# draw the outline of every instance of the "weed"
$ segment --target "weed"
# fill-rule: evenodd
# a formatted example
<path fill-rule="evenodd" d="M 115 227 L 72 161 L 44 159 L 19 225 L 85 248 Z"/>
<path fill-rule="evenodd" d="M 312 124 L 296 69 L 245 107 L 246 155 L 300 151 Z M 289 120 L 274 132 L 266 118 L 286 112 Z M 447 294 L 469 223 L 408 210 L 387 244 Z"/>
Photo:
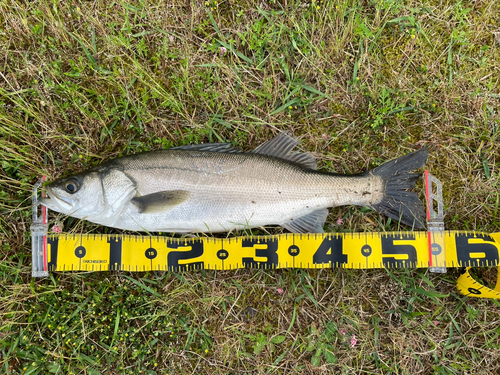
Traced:
<path fill-rule="evenodd" d="M 68 2 L 6 0 L 0 4 L 0 298 L 0 369 L 7 374 L 339 373 L 408 374 L 498 373 L 498 302 L 461 298 L 454 292 L 456 269 L 445 275 L 431 275 L 422 270 L 359 271 L 339 270 L 285 270 L 193 271 L 189 273 L 53 273 L 45 280 L 30 279 L 30 196 L 33 183 L 43 174 L 53 179 L 92 167 L 107 159 L 143 151 L 201 142 L 232 142 L 247 152 L 284 129 L 302 138 L 302 149 L 316 154 L 320 169 L 341 173 L 357 173 L 427 144 L 431 152 L 427 168 L 444 182 L 447 228 L 493 232 L 499 230 L 499 157 L 498 26 L 499 2 L 361 0 L 325 1 L 267 1 L 109 2 L 98 2 L 90 6 Z M 336 231 L 398 230 L 397 224 L 367 209 L 341 207 L 333 209 L 325 229 Z M 113 233 L 120 232 L 58 215 L 67 231 L 75 233 Z M 249 234 L 280 232 L 278 228 L 253 229 Z M 478 273 L 488 283 L 495 277 L 489 269 Z"/>

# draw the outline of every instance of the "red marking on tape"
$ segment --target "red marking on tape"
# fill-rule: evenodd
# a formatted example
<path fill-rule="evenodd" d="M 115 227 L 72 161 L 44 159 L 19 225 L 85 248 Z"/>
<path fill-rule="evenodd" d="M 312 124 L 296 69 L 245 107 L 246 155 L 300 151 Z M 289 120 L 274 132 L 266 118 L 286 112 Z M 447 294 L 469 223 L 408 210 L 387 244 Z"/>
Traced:
<path fill-rule="evenodd" d="M 43 251 L 44 263 L 43 268 L 44 266 L 44 271 L 48 271 L 48 267 L 47 246 L 47 236 L 45 235 L 43 239 Z M 47 224 L 47 211 L 46 207 L 42 205 L 43 224 Z M 44 182 L 46 181 L 46 177 L 44 174 L 42 177 L 42 181 Z M 42 197 L 46 197 L 44 192 L 43 187 L 42 188 Z"/>
<path fill-rule="evenodd" d="M 425 175 L 426 195 L 427 205 L 427 219 L 429 222 L 431 218 L 430 215 L 430 195 L 429 178 L 429 174 L 427 170 L 426 169 L 424 173 Z"/>
<path fill-rule="evenodd" d="M 424 173 L 425 177 L 426 192 L 427 208 L 427 220 L 430 221 L 430 195 L 429 178 L 429 174 L 427 169 Z M 428 230 L 428 239 L 429 259 L 429 266 L 432 267 L 432 247 L 431 238 L 431 234 Z"/>

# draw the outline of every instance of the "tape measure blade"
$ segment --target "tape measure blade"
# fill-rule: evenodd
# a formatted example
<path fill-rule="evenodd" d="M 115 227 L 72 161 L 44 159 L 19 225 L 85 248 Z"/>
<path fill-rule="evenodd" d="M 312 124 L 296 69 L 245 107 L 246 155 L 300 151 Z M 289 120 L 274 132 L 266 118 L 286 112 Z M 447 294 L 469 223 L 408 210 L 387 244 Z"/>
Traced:
<path fill-rule="evenodd" d="M 426 267 L 429 263 L 429 256 L 426 252 L 430 235 L 433 243 L 445 248 L 441 252 L 435 251 L 433 264 L 441 267 L 476 266 L 499 265 L 500 233 L 490 235 L 473 232 L 447 231 L 430 233 L 426 232 L 394 232 L 342 233 L 270 236 L 223 239 L 181 239 L 156 236 L 102 235 L 72 235 L 64 234 L 48 237 L 48 257 L 51 269 L 61 270 L 76 269 L 90 270 L 92 264 L 101 266 L 93 268 L 104 270 L 108 269 L 153 270 L 179 266 L 186 267 L 190 265 L 209 269 L 264 268 L 292 267 L 299 268 L 351 268 L 355 269 L 395 267 Z M 439 258 L 444 251 L 445 256 Z"/>
<path fill-rule="evenodd" d="M 470 273 L 470 267 L 467 267 L 457 281 L 457 288 L 462 295 L 480 298 L 496 299 L 500 299 L 500 275 L 494 290 L 474 280 Z M 500 273 L 498 269 L 497 272 Z"/>

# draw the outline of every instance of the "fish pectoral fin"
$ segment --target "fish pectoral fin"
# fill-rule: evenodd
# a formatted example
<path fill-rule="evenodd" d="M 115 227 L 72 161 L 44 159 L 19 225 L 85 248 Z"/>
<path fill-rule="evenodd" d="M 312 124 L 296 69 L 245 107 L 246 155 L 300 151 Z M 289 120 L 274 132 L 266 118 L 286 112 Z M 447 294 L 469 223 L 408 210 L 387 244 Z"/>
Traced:
<path fill-rule="evenodd" d="M 133 198 L 131 201 L 132 204 L 137 207 L 139 213 L 158 213 L 167 210 L 171 209 L 176 206 L 182 203 L 188 199 L 190 195 L 190 191 L 180 190 L 174 190 L 172 191 L 163 191 L 142 196 Z"/>
<path fill-rule="evenodd" d="M 293 233 L 324 233 L 323 226 L 328 215 L 328 209 L 324 209 L 319 209 L 310 213 L 310 214 L 297 218 L 291 219 L 285 223 L 280 224 L 288 230 Z"/>

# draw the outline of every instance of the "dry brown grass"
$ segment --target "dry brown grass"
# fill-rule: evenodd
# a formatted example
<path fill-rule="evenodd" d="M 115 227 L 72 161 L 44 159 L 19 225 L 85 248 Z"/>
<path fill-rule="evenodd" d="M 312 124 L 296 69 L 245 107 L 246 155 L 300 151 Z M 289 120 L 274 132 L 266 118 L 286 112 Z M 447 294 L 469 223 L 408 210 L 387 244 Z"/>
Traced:
<path fill-rule="evenodd" d="M 302 138 L 302 148 L 318 155 L 320 167 L 341 173 L 356 173 L 426 144 L 432 149 L 427 168 L 445 183 L 446 228 L 494 232 L 499 230 L 499 157 L 500 45 L 494 42 L 500 20 L 500 4 L 496 1 L 315 1 L 319 9 L 301 1 L 230 1 L 142 2 L 59 2 L 42 1 L 4 1 L 0 6 L 0 234 L 1 238 L 0 365 L 3 373 L 126 374 L 221 374 L 236 373 L 495 374 L 499 371 L 498 302 L 467 299 L 455 294 L 456 271 L 436 276 L 421 270 L 382 271 L 310 270 L 195 272 L 184 274 L 52 274 L 49 280 L 30 280 L 29 227 L 31 185 L 44 173 L 53 179 L 84 169 L 111 157 L 180 144 L 229 140 L 248 151 L 282 130 L 290 130 Z M 333 209 L 326 229 L 360 231 L 395 229 L 377 214 L 343 206 Z M 66 230 L 84 232 L 105 229 L 66 219 Z M 342 229 L 334 224 L 340 216 L 346 221 Z M 353 334 L 358 340 L 353 348 L 348 344 Z M 157 288 L 160 298 L 143 287 Z"/>

